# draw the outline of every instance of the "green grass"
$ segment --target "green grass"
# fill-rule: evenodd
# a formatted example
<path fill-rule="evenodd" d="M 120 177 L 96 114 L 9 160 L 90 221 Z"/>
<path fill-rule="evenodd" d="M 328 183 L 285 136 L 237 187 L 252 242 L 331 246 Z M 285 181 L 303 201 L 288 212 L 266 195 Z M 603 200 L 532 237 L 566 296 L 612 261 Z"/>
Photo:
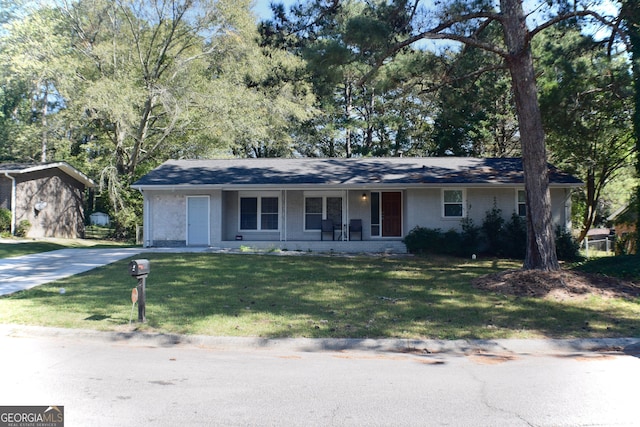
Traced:
<path fill-rule="evenodd" d="M 42 241 L 44 240 L 32 241 L 25 240 L 8 243 L 0 243 L 0 259 L 30 254 L 45 252 L 62 249 L 73 248 L 83 248 L 87 247 L 98 248 L 121 247 L 126 247 L 127 245 L 119 242 L 91 240 L 92 241 L 77 239 L 57 239 L 50 241 Z"/>
<path fill-rule="evenodd" d="M 595 273 L 627 279 L 640 279 L 640 257 L 633 255 L 624 255 L 626 256 L 604 257 L 591 259 L 587 262 L 578 265 L 574 267 L 575 269 L 591 273 Z"/>
<path fill-rule="evenodd" d="M 85 239 L 108 239 L 111 235 L 113 233 L 113 229 L 109 227 L 103 226 L 91 225 L 85 226 Z"/>
<path fill-rule="evenodd" d="M 464 260 L 448 258 L 393 257 L 282 256 L 241 254 L 148 254 L 152 268 L 147 283 L 147 324 L 136 325 L 137 309 L 133 313 L 134 323 L 130 328 L 131 290 L 137 283 L 127 272 L 127 259 L 59 282 L 0 298 L 0 323 L 10 323 L 121 331 L 135 328 L 146 331 L 223 336 L 372 338 L 391 337 L 422 339 L 480 339 L 548 337 L 606 337 L 639 336 L 640 299 L 602 299 L 595 296 L 586 300 L 556 301 L 551 299 L 512 297 L 476 290 L 469 284 L 472 278 L 500 270 L 520 267 L 519 263 L 497 260 Z M 62 287 L 67 289 L 63 296 L 57 291 Z"/>

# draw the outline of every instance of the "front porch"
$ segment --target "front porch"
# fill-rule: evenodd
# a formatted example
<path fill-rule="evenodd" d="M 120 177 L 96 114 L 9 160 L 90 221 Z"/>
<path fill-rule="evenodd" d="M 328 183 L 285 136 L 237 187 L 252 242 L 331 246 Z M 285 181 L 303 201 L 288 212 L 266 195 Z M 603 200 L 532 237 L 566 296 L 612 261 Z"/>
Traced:
<path fill-rule="evenodd" d="M 332 241 L 265 241 L 236 240 L 232 241 L 224 241 L 220 242 L 220 247 L 226 249 L 235 249 L 246 248 L 264 251 L 274 250 L 328 253 L 334 252 L 337 253 L 407 253 L 406 247 L 402 241 L 396 240 L 378 240 L 356 241 L 344 241 L 340 240 Z"/>

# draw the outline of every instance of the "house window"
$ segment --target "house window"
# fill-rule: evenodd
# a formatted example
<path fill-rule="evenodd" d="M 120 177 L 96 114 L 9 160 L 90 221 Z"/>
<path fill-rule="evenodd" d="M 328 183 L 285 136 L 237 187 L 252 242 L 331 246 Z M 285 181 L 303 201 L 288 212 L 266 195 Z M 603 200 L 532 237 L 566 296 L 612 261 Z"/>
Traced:
<path fill-rule="evenodd" d="M 464 216 L 464 190 L 443 190 L 443 216 L 449 218 L 460 218 Z"/>
<path fill-rule="evenodd" d="M 321 229 L 321 224 L 323 212 L 323 197 L 307 197 L 305 200 L 305 230 L 317 230 Z"/>
<path fill-rule="evenodd" d="M 278 230 L 278 197 L 262 197 L 261 200 L 261 230 Z"/>
<path fill-rule="evenodd" d="M 324 219 L 329 219 L 333 220 L 335 226 L 342 224 L 342 211 L 343 207 L 342 202 L 342 197 L 336 196 L 309 196 L 305 197 L 305 205 L 304 230 L 320 230 L 322 221 Z"/>
<path fill-rule="evenodd" d="M 371 236 L 380 236 L 381 232 L 381 218 L 380 193 L 378 192 L 371 192 Z"/>
<path fill-rule="evenodd" d="M 518 216 L 523 217 L 527 216 L 526 215 L 526 194 L 524 190 L 517 190 L 517 210 Z"/>
<path fill-rule="evenodd" d="M 258 196 L 254 197 L 240 197 L 240 230 L 278 230 L 279 216 L 279 201 L 278 197 L 263 197 Z"/>

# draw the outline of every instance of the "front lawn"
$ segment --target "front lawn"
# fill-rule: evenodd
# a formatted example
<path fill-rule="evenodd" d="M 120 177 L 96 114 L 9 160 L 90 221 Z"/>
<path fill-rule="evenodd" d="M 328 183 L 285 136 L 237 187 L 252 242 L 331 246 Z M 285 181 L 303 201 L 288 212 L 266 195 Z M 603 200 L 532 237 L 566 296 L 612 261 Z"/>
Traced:
<path fill-rule="evenodd" d="M 394 257 L 356 257 L 301 255 L 284 256 L 237 254 L 148 254 L 152 269 L 147 284 L 147 325 L 136 324 L 137 309 L 133 311 L 133 324 L 128 326 L 132 307 L 130 297 L 137 280 L 128 275 L 126 260 L 48 285 L 0 298 L 0 323 L 9 323 L 124 331 L 135 329 L 148 331 L 222 336 L 375 338 L 392 337 L 423 339 L 475 339 L 553 337 L 606 337 L 639 336 L 640 299 L 604 299 L 598 296 L 562 301 L 552 299 L 509 296 L 473 289 L 470 279 L 493 272 L 520 267 L 520 263 L 498 260 L 464 260 L 448 258 Z"/>

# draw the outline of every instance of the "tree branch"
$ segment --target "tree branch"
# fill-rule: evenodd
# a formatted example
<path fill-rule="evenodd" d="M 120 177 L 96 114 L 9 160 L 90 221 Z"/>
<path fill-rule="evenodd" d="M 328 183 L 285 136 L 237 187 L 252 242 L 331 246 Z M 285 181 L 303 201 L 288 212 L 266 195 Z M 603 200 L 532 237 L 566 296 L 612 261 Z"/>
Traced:
<path fill-rule="evenodd" d="M 508 56 L 508 52 L 495 45 L 481 41 L 472 37 L 454 34 L 445 32 L 457 24 L 479 19 L 484 19 L 482 26 L 486 27 L 491 21 L 501 21 L 502 17 L 499 13 L 481 11 L 480 12 L 461 15 L 443 22 L 431 29 L 410 37 L 393 45 L 377 59 L 373 65 L 371 70 L 364 75 L 356 84 L 362 86 L 382 67 L 387 59 L 394 54 L 420 40 L 451 40 L 492 52 L 504 58 Z"/>

